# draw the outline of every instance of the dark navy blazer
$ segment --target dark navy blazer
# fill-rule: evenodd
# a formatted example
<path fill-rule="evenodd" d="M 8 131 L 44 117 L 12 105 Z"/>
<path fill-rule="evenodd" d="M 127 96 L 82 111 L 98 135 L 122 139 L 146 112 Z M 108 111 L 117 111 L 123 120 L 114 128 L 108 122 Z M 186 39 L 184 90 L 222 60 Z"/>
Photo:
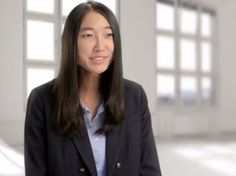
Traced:
<path fill-rule="evenodd" d="M 88 134 L 81 138 L 76 136 L 72 136 L 70 137 L 58 134 L 52 126 L 51 118 L 54 108 L 54 98 L 52 94 L 53 81 L 52 81 L 32 90 L 28 100 L 25 124 L 25 164 L 26 176 L 97 176 L 95 164 L 88 135 Z M 126 80 L 125 81 L 125 119 L 122 124 L 116 127 L 106 135 L 106 166 L 107 176 L 161 176 L 160 168 L 151 125 L 151 119 L 148 107 L 146 96 L 141 86 L 136 83 Z"/>

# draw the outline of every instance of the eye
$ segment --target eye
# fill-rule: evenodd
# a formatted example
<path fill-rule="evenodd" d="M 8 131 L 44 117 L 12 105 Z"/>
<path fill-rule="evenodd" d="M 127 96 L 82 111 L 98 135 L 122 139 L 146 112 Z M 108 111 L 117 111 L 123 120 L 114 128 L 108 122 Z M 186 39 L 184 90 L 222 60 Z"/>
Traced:
<path fill-rule="evenodd" d="M 86 33 L 82 34 L 83 39 L 84 38 L 88 38 L 93 37 L 93 34 L 89 33 Z"/>
<path fill-rule="evenodd" d="M 80 36 L 83 38 L 91 38 L 95 35 L 94 34 L 91 30 L 81 30 L 80 32 Z"/>
<path fill-rule="evenodd" d="M 106 37 L 113 37 L 115 35 L 111 32 L 107 32 L 106 35 Z"/>

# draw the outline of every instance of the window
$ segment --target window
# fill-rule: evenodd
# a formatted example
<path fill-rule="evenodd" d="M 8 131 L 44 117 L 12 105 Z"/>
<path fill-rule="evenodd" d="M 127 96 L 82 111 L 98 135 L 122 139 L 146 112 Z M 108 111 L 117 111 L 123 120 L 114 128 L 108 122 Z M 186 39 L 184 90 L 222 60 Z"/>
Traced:
<path fill-rule="evenodd" d="M 157 77 L 157 82 L 160 83 L 157 87 L 157 93 L 159 97 L 160 103 L 166 103 L 171 104 L 175 103 L 175 85 L 174 76 L 169 74 L 159 74 Z"/>
<path fill-rule="evenodd" d="M 57 73 L 60 57 L 60 41 L 61 35 L 66 18 L 69 12 L 77 5 L 82 2 L 86 2 L 86 0 L 25 0 L 24 21 L 24 55 L 25 89 L 25 97 L 27 97 L 33 88 L 53 79 Z M 117 0 L 97 0 L 110 8 L 117 15 Z"/>
<path fill-rule="evenodd" d="M 158 0 L 156 4 L 156 27 L 157 35 L 156 40 L 157 62 L 157 96 L 158 104 L 164 106 L 182 105 L 190 107 L 207 105 L 211 106 L 215 104 L 214 91 L 215 86 L 214 81 L 216 60 L 213 55 L 214 47 L 214 34 L 213 27 L 216 17 L 215 12 L 197 4 L 192 4 L 177 0 Z"/>

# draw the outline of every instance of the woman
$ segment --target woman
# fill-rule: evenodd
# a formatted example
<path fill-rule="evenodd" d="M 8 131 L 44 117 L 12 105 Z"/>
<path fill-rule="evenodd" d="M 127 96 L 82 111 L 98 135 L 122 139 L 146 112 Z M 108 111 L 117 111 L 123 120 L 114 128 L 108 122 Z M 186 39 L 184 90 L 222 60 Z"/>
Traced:
<path fill-rule="evenodd" d="M 25 125 L 25 158 L 26 176 L 114 176 L 159 176 L 161 175 L 151 124 L 150 114 L 148 108 L 146 96 L 141 86 L 133 82 L 124 79 L 122 75 L 121 45 L 119 29 L 117 21 L 114 15 L 108 8 L 101 4 L 96 2 L 88 2 L 79 5 L 72 10 L 66 21 L 62 38 L 62 54 L 61 67 L 57 79 L 52 81 L 32 90 L 28 102 Z"/>

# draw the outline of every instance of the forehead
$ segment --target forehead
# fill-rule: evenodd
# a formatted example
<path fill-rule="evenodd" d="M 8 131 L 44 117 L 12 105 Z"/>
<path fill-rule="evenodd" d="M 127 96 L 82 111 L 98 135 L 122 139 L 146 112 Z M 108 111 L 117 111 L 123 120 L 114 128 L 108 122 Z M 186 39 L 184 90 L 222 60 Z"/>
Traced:
<path fill-rule="evenodd" d="M 109 23 L 104 16 L 99 13 L 94 11 L 91 11 L 87 13 L 82 21 L 81 26 L 81 28 L 86 27 L 90 27 L 94 28 L 101 27 L 110 27 L 110 24 Z"/>

